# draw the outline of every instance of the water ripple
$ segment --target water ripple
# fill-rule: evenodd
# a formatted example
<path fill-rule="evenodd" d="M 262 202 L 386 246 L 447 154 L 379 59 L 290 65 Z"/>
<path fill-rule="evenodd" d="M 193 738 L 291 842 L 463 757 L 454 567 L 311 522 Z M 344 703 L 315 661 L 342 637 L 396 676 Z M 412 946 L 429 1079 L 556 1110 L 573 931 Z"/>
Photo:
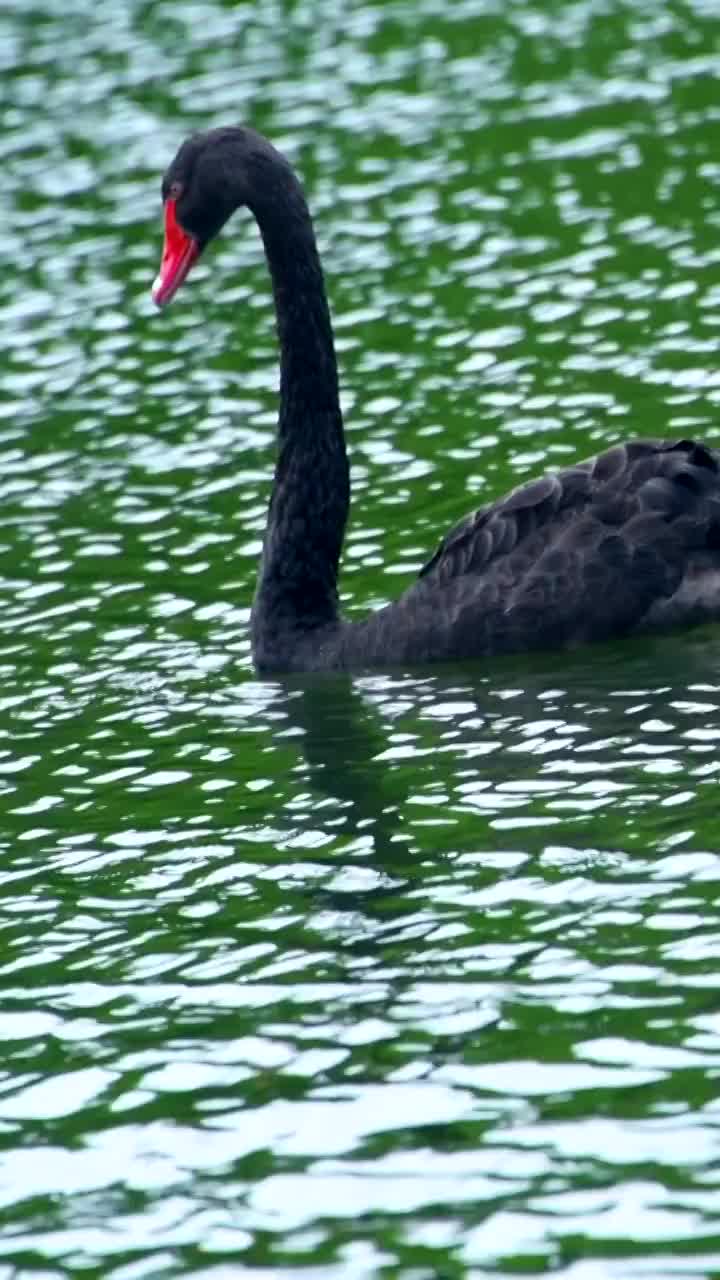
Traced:
<path fill-rule="evenodd" d="M 247 627 L 271 475 L 277 373 L 268 281 L 255 229 L 239 217 L 197 274 L 183 303 L 158 319 L 146 295 L 160 249 L 159 173 L 188 129 L 244 117 L 271 133 L 300 168 L 313 206 L 337 331 L 355 496 L 341 580 L 345 608 L 360 612 L 397 594 L 458 514 L 546 465 L 563 464 L 628 434 L 718 433 L 715 9 L 705 0 L 680 7 L 565 0 L 558 6 L 437 1 L 234 6 L 218 0 L 140 1 L 98 9 L 85 0 L 44 0 L 0 15 L 6 269 L 0 281 L 4 350 L 0 420 L 0 760 L 4 1062 L 0 1082 L 3 1275 L 135 1277 L 190 1274 L 343 1277 L 556 1274 L 577 1280 L 717 1274 L 718 959 L 717 744 L 720 733 L 720 670 L 713 631 L 480 669 L 282 683 L 252 678 Z"/>

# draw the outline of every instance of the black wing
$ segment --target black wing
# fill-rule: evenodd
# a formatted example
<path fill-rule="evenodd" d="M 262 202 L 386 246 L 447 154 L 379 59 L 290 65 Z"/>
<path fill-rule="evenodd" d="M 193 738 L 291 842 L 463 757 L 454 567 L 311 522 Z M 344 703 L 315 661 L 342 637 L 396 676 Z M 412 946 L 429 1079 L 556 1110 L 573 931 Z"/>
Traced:
<path fill-rule="evenodd" d="M 458 631 L 465 632 L 481 604 L 490 632 L 479 646 L 485 650 L 525 648 L 529 643 L 551 647 L 620 633 L 636 625 L 655 601 L 673 595 L 694 556 L 713 551 L 720 569 L 720 468 L 718 454 L 695 442 L 636 441 L 615 447 L 589 461 L 522 486 L 503 499 L 470 515 L 450 532 L 420 574 L 423 585 L 446 589 L 456 602 Z"/>

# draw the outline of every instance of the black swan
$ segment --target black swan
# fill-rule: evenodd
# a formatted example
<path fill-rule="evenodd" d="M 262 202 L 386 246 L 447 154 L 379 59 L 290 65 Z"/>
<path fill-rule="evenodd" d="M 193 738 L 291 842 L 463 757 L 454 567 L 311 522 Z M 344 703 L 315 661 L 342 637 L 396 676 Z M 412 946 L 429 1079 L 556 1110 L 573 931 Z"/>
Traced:
<path fill-rule="evenodd" d="M 266 139 L 247 127 L 225 127 L 194 134 L 183 143 L 162 180 L 165 234 L 161 266 L 152 294 L 159 307 L 169 302 L 205 247 L 239 206 L 247 206 L 258 222 L 272 279 L 280 352 L 280 396 L 277 461 L 251 626 L 253 657 L 258 670 L 280 672 L 374 667 L 453 660 L 539 649 L 560 649 L 645 629 L 664 629 L 720 616 L 720 455 L 699 442 L 642 439 L 614 446 L 597 457 L 527 483 L 463 519 L 445 538 L 408 590 L 397 601 L 359 622 L 343 622 L 338 613 L 337 573 L 349 503 L 349 478 L 331 321 L 311 218 L 302 188 L 289 163 Z"/>

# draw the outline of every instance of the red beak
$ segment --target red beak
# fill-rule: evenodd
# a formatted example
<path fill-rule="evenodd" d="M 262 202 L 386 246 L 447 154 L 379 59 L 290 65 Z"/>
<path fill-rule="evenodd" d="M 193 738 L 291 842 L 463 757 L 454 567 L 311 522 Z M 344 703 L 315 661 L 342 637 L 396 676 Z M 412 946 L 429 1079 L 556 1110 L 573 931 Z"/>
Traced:
<path fill-rule="evenodd" d="M 176 201 L 170 197 L 164 203 L 164 243 L 160 270 L 152 288 L 152 300 L 160 307 L 167 305 L 185 279 L 200 253 L 200 244 L 181 228 L 176 217 Z"/>

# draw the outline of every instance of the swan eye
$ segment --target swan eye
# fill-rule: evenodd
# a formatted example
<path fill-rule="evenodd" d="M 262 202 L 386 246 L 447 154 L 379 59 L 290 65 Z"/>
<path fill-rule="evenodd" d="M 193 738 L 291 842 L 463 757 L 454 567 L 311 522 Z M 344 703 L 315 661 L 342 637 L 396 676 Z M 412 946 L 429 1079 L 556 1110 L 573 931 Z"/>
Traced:
<path fill-rule="evenodd" d="M 171 185 L 168 193 L 168 197 L 176 201 L 180 198 L 183 190 L 182 184 L 178 181 L 174 181 Z"/>

